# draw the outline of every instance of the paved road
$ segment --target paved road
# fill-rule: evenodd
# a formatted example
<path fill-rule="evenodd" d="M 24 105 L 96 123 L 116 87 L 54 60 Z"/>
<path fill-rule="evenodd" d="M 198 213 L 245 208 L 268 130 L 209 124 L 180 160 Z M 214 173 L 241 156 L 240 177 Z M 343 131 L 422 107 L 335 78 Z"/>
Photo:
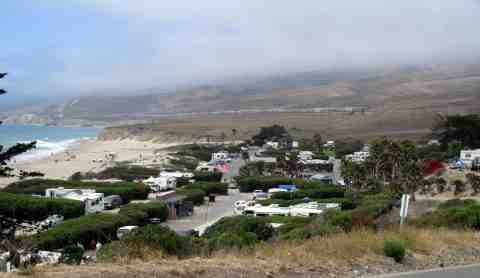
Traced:
<path fill-rule="evenodd" d="M 464 266 L 444 268 L 437 269 L 424 271 L 412 272 L 396 274 L 392 274 L 380 276 L 374 276 L 377 278 L 476 278 L 480 277 L 480 264 L 475 264 L 477 265 Z"/>
<path fill-rule="evenodd" d="M 233 215 L 233 206 L 236 201 L 241 200 L 247 200 L 252 194 L 239 193 L 238 189 L 229 189 L 229 196 L 217 196 L 215 203 L 207 203 L 201 206 L 195 207 L 193 216 L 181 218 L 176 220 L 169 221 L 165 224 L 175 231 L 182 231 L 194 229 L 198 230 L 202 234 L 205 228 L 213 224 L 223 217 L 229 216 Z M 230 170 L 222 175 L 222 180 L 230 182 L 233 177 L 238 176 L 240 167 L 244 165 L 245 162 L 241 159 L 234 159 L 230 164 Z"/>
<path fill-rule="evenodd" d="M 251 194 L 239 193 L 238 189 L 231 189 L 228 196 L 217 196 L 215 204 L 206 202 L 204 205 L 195 207 L 193 216 L 185 217 L 175 220 L 170 220 L 165 224 L 175 231 L 182 231 L 196 229 L 200 231 L 200 233 L 207 227 L 213 224 L 223 217 L 229 216 L 233 215 L 233 204 L 239 200 L 247 200 Z"/>

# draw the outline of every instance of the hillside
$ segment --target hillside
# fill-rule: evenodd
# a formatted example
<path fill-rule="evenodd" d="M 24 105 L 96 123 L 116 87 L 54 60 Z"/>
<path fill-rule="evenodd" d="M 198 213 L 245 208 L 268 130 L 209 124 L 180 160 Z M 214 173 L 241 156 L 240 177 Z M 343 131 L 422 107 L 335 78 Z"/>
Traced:
<path fill-rule="evenodd" d="M 323 78 L 313 73 L 266 80 L 248 85 L 244 84 L 244 91 L 225 90 L 226 87 L 204 89 L 188 93 L 182 92 L 173 96 L 150 96 L 147 113 L 138 111 L 137 104 L 124 111 L 109 114 L 109 120 L 116 122 L 121 119 L 138 120 L 148 120 L 147 123 L 131 122 L 131 124 L 106 129 L 101 138 L 115 139 L 133 137 L 146 140 L 155 139 L 166 141 L 201 139 L 207 136 L 219 136 L 223 131 L 229 138 L 233 127 L 238 130 L 238 138 L 247 138 L 256 132 L 259 127 L 277 123 L 284 125 L 296 136 L 309 135 L 319 132 L 330 137 L 373 137 L 382 134 L 418 138 L 428 133 L 436 114 L 480 113 L 480 64 L 471 65 L 441 66 L 421 68 L 386 69 L 381 73 L 372 72 L 337 76 L 338 80 L 333 76 Z M 157 105 L 154 99 L 162 103 Z"/>

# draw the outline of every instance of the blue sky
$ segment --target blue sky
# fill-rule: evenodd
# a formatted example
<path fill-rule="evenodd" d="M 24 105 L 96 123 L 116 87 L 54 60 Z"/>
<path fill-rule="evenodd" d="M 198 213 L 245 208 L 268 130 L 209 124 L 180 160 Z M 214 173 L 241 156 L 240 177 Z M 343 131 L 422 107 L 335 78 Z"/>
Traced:
<path fill-rule="evenodd" d="M 0 71 L 8 71 L 11 75 L 0 83 L 13 94 L 9 97 L 3 97 L 6 102 L 29 95 L 67 98 L 82 94 L 115 93 L 134 93 L 145 88 L 168 86 L 240 76 L 315 69 L 324 70 L 342 68 L 435 61 L 440 62 L 477 57 L 480 52 L 480 5 L 478 0 L 408 0 L 398 1 L 376 0 L 353 1 L 349 0 L 324 1 L 314 0 L 293 1 L 273 0 L 244 0 L 240 1 L 196 0 L 163 1 L 159 0 L 65 0 L 3 0 L 0 11 L 2 50 L 0 54 Z"/>

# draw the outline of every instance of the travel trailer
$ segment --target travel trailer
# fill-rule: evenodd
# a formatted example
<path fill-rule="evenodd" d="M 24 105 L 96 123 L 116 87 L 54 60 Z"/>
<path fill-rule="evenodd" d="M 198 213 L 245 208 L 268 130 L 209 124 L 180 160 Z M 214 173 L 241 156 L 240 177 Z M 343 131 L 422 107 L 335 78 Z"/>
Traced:
<path fill-rule="evenodd" d="M 66 189 L 62 187 L 52 188 L 46 189 L 46 198 L 62 198 L 80 201 L 85 204 L 85 214 L 89 214 L 96 213 L 100 212 L 104 210 L 104 193 L 98 193 L 93 189 Z"/>
<path fill-rule="evenodd" d="M 152 177 L 143 181 L 144 184 L 150 187 L 153 192 L 156 192 L 168 190 L 175 189 L 176 187 L 177 182 L 175 177 L 165 176 L 161 176 L 156 178 Z"/>

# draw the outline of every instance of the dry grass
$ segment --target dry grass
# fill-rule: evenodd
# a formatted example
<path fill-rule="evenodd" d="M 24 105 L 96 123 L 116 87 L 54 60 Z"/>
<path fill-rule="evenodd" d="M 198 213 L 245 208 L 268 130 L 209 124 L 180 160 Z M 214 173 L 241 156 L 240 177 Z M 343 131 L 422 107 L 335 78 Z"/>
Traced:
<path fill-rule="evenodd" d="M 313 238 L 302 243 L 294 242 L 281 242 L 274 244 L 265 244 L 257 248 L 257 256 L 280 262 L 297 264 L 320 265 L 327 263 L 333 263 L 339 265 L 344 265 L 355 261 L 363 257 L 383 257 L 383 243 L 385 239 L 398 239 L 405 242 L 409 252 L 425 255 L 432 255 L 437 254 L 446 248 L 459 249 L 473 247 L 471 242 L 476 242 L 478 237 L 473 232 L 467 231 L 453 231 L 444 229 L 434 230 L 418 229 L 410 227 L 401 231 L 392 230 L 381 233 L 377 233 L 371 230 L 359 230 L 348 234 L 342 233 L 324 237 Z M 476 243 L 476 247 L 480 247 L 480 243 Z"/>
<path fill-rule="evenodd" d="M 89 265 L 78 267 L 62 266 L 43 268 L 35 268 L 30 277 L 48 278 L 67 277 L 79 278 L 142 277 L 289 277 L 349 277 L 354 276 L 352 270 L 359 266 L 369 266 L 369 274 L 376 274 L 391 271 L 405 271 L 415 269 L 436 267 L 437 258 L 447 257 L 453 254 L 461 254 L 461 259 L 451 261 L 450 264 L 464 264 L 480 261 L 479 257 L 463 250 L 480 250 L 480 243 L 478 235 L 470 231 L 457 231 L 442 229 L 435 230 L 406 227 L 403 231 L 393 230 L 377 233 L 371 230 L 358 230 L 348 234 L 344 233 L 315 238 L 301 242 L 288 242 L 266 243 L 259 245 L 255 250 L 250 252 L 228 251 L 220 252 L 209 258 L 193 258 L 185 260 L 180 260 L 173 258 L 164 258 L 159 254 L 147 249 L 141 260 L 128 258 L 112 263 Z M 399 265 L 383 255 L 383 245 L 384 239 L 399 239 L 405 241 L 407 248 L 407 257 L 416 262 L 412 263 L 407 262 Z"/>

